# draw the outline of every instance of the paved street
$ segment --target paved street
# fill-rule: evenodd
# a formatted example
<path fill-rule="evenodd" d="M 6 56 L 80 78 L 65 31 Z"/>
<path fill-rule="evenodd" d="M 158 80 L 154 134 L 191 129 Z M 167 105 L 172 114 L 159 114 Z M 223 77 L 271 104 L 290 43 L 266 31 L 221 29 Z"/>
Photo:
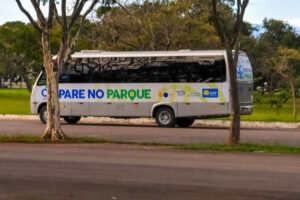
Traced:
<path fill-rule="evenodd" d="M 284 155 L 253 153 L 223 153 L 167 150 L 160 148 L 105 144 L 93 144 L 60 145 L 0 144 L 0 199 L 37 199 L 42 200 L 59 199 L 63 200 L 74 199 L 109 199 L 135 200 L 162 199 L 167 200 L 220 199 L 224 200 L 229 199 L 241 200 L 246 199 L 300 199 L 300 157 L 293 155 Z"/>
<path fill-rule="evenodd" d="M 232 153 L 170 150 L 162 148 L 107 144 L 0 144 L 0 199 L 37 199 L 41 200 L 60 199 L 110 199 L 114 200 L 153 199 L 176 200 L 189 199 L 234 199 L 238 200 L 249 199 L 300 199 L 300 155 L 287 155 L 256 153 Z M 69 136 L 91 136 L 120 141 L 151 142 L 156 142 L 172 144 L 181 143 L 226 143 L 228 128 L 193 127 L 189 128 L 160 128 L 155 126 L 127 125 L 117 125 L 80 123 L 76 125 L 63 124 L 63 129 Z M 241 129 L 242 142 L 249 141 L 266 144 L 279 143 L 300 146 L 300 134 L 298 129 Z M 23 134 L 39 135 L 43 130 L 44 126 L 37 120 L 0 120 L 0 133 L 8 135 Z"/>
<path fill-rule="evenodd" d="M 154 126 L 128 125 L 113 125 L 80 123 L 76 125 L 63 124 L 63 129 L 67 135 L 74 136 L 88 136 L 99 137 L 118 141 L 139 142 L 155 142 L 171 144 L 196 143 L 226 143 L 228 134 L 228 128 L 195 127 L 187 128 L 161 128 Z M 250 128 L 248 129 L 241 129 L 241 141 L 246 142 L 250 141 L 255 143 L 270 144 L 278 143 L 296 146 L 300 146 L 300 129 L 266 129 Z M 5 134 L 9 135 L 18 134 L 29 134 L 40 135 L 44 129 L 44 125 L 38 120 L 0 120 L 0 134 Z"/>

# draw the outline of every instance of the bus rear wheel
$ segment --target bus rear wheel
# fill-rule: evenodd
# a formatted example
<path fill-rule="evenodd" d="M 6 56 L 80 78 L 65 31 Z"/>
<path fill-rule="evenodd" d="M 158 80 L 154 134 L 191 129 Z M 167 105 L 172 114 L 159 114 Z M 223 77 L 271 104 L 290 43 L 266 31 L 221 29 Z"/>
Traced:
<path fill-rule="evenodd" d="M 161 127 L 174 127 L 176 123 L 175 115 L 174 114 L 173 110 L 167 107 L 162 107 L 161 109 L 160 107 L 156 113 L 155 117 L 157 124 Z"/>
<path fill-rule="evenodd" d="M 64 120 L 69 124 L 76 124 L 81 118 L 82 117 L 78 117 L 68 116 L 69 117 L 64 117 Z"/>
<path fill-rule="evenodd" d="M 179 127 L 188 127 L 192 125 L 194 123 L 195 119 L 191 118 L 177 118 L 177 122 L 176 122 Z"/>

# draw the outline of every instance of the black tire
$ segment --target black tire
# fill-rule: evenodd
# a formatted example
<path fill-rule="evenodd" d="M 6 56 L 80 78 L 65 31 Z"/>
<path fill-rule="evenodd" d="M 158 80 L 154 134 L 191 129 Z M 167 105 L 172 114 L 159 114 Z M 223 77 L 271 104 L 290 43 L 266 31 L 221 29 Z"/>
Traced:
<path fill-rule="evenodd" d="M 67 117 L 64 117 L 64 120 L 69 124 L 75 124 L 82 118 L 80 117 L 76 117 L 71 116 Z"/>
<path fill-rule="evenodd" d="M 173 110 L 167 107 L 160 107 L 156 113 L 155 117 L 157 124 L 161 127 L 174 127 L 176 123 L 175 115 L 174 114 Z"/>
<path fill-rule="evenodd" d="M 42 107 L 39 113 L 39 116 L 42 123 L 45 124 L 47 123 L 47 106 L 46 105 Z"/>
<path fill-rule="evenodd" d="M 192 125 L 194 123 L 195 119 L 191 118 L 177 118 L 176 122 L 179 127 L 188 127 Z"/>

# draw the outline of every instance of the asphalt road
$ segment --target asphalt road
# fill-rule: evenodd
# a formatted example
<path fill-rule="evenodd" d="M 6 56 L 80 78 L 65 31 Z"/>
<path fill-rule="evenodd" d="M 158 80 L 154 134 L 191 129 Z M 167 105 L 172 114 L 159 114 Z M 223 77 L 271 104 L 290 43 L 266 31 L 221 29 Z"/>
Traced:
<path fill-rule="evenodd" d="M 53 199 L 60 200 L 86 199 L 91 200 L 95 199 L 116 200 L 162 200 L 220 199 L 225 200 L 230 199 L 239 200 L 254 199 L 258 200 L 267 199 L 300 199 L 300 157 L 295 155 L 285 155 L 254 153 L 224 153 L 168 150 L 160 148 L 106 144 L 57 145 L 45 144 L 41 145 L 35 144 L 0 144 L 0 199 L 11 200 L 48 200 Z"/>
<path fill-rule="evenodd" d="M 137 142 L 156 142 L 170 144 L 199 143 L 226 143 L 228 134 L 228 128 L 215 128 L 201 127 L 179 128 L 160 128 L 155 126 L 113 125 L 78 123 L 80 124 L 73 125 L 63 124 L 63 129 L 68 136 L 88 136 L 99 137 L 118 141 Z M 300 146 L 300 129 L 254 129 L 241 129 L 241 142 L 252 142 L 266 144 L 284 144 L 296 146 Z M 44 126 L 40 121 L 36 120 L 21 121 L 15 120 L 0 120 L 0 134 L 5 134 L 9 135 L 18 134 L 30 134 L 39 135 L 43 132 Z"/>

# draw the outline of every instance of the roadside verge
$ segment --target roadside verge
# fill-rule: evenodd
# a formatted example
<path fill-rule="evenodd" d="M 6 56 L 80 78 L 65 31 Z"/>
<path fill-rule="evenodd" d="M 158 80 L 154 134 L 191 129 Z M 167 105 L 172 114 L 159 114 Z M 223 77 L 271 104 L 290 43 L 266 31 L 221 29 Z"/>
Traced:
<path fill-rule="evenodd" d="M 148 125 L 156 125 L 155 120 L 152 118 L 138 118 L 126 119 L 120 118 L 120 119 L 105 117 L 85 117 L 87 118 L 82 118 L 80 122 L 83 123 L 89 123 L 112 124 L 127 124 Z M 287 129 L 300 129 L 300 123 L 286 122 L 268 122 L 248 121 L 242 121 L 241 123 L 241 127 L 244 128 L 269 128 L 274 129 L 278 128 Z M 196 120 L 193 126 L 200 127 L 229 127 L 230 122 L 225 120 Z M 39 116 L 35 115 L 0 115 L 0 120 L 39 120 Z"/>

